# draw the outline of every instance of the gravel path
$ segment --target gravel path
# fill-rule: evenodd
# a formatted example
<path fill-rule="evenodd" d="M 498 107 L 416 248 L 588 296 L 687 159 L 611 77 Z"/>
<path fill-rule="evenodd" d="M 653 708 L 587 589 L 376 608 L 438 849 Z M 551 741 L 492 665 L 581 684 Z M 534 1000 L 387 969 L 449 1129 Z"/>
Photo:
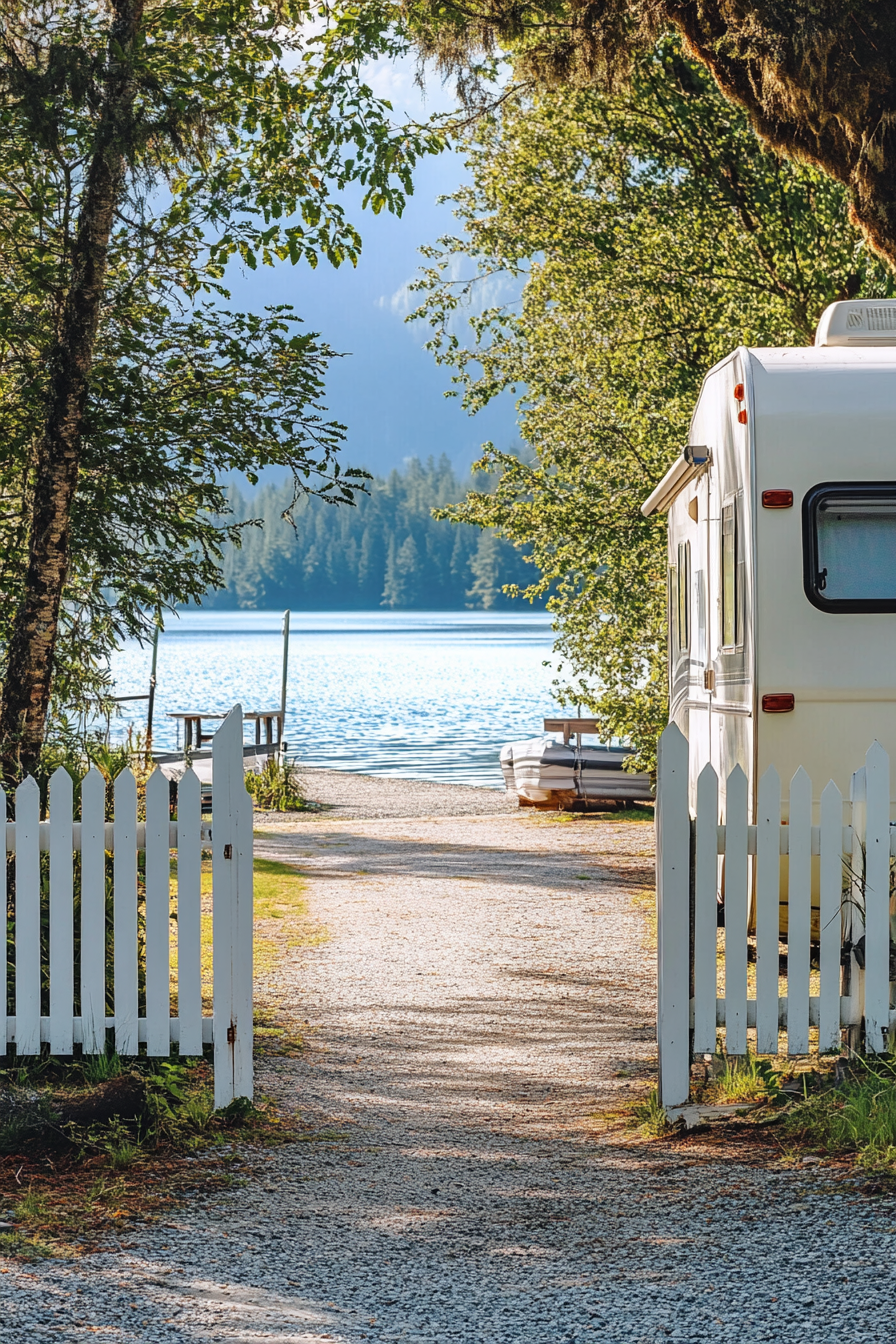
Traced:
<path fill-rule="evenodd" d="M 312 914 L 329 928 L 329 942 L 302 951 L 278 978 L 282 1004 L 306 1023 L 307 1048 L 299 1059 L 268 1062 L 259 1083 L 304 1115 L 311 1141 L 247 1157 L 255 1172 L 245 1187 L 191 1202 L 163 1223 L 128 1230 L 121 1251 L 32 1267 L 2 1266 L 0 1340 L 213 1341 L 274 1343 L 541 1344 L 598 1339 L 613 1344 L 655 1344 L 662 1340 L 833 1344 L 896 1340 L 896 1209 L 812 1167 L 792 1172 L 700 1147 L 635 1143 L 603 1127 L 594 1114 L 644 1084 L 653 1061 L 651 935 L 638 896 L 651 884 L 652 832 L 649 825 L 515 814 L 448 816 L 405 784 L 406 800 L 390 818 L 302 817 L 259 836 L 258 853 L 295 861 L 309 874 Z"/>

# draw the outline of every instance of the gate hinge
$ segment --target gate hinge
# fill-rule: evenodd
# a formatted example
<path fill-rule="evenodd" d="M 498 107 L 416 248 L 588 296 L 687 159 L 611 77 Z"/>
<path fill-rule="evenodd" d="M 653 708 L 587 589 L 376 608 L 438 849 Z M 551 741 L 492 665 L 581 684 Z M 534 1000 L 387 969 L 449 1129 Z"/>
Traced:
<path fill-rule="evenodd" d="M 227 1043 L 231 1045 L 235 1044 L 236 1038 L 236 1029 L 235 1024 L 232 1023 L 228 1026 L 226 1035 Z"/>

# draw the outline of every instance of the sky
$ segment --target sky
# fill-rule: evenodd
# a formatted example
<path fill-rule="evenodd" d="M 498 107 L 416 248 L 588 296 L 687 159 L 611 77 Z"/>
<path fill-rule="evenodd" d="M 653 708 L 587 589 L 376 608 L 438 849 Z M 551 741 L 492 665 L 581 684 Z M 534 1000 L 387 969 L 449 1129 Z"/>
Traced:
<path fill-rule="evenodd" d="M 362 257 L 356 269 L 346 264 L 337 270 L 323 259 L 314 271 L 307 264 L 260 267 L 256 272 L 232 269 L 227 280 L 235 307 L 259 311 L 265 304 L 291 303 L 306 325 L 346 357 L 335 362 L 328 377 L 326 400 L 329 413 L 348 427 L 343 465 L 364 467 L 380 475 L 401 466 L 407 458 L 447 455 L 459 473 L 465 472 L 487 439 L 506 450 L 518 442 L 513 399 L 506 395 L 472 418 L 463 409 L 458 398 L 444 398 L 451 385 L 451 369 L 439 367 L 424 346 L 430 329 L 404 321 L 414 299 L 406 290 L 421 264 L 418 248 L 455 229 L 450 205 L 436 206 L 438 195 L 455 190 L 464 177 L 463 159 L 453 152 L 424 160 L 418 167 L 414 192 L 400 218 L 360 210 L 360 191 L 351 216 L 363 239 Z M 415 85 L 413 64 L 376 64 L 367 74 L 375 93 L 391 99 L 397 117 L 407 112 L 419 118 L 447 107 L 447 94 L 437 83 L 429 88 L 424 101 Z"/>

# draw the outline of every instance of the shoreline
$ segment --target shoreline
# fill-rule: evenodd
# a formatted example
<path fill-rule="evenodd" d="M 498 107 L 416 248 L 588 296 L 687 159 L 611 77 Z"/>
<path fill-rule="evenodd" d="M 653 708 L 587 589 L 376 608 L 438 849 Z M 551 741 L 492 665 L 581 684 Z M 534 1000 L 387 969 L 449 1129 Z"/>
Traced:
<path fill-rule="evenodd" d="M 329 816 L 341 819 L 379 819 L 411 817 L 516 814 L 519 810 L 516 796 L 498 787 L 441 783 L 395 776 L 368 775 L 325 768 L 304 768 L 299 765 L 298 776 L 308 801 L 318 805 L 305 811 L 287 813 L 255 812 L 256 820 L 282 829 Z"/>

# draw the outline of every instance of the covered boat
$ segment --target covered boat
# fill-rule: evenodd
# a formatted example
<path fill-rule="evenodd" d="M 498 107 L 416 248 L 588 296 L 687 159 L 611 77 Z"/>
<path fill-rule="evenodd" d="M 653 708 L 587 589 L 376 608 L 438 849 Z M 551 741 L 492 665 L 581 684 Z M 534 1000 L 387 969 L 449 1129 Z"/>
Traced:
<path fill-rule="evenodd" d="M 625 761 L 634 753 L 630 747 L 600 745 L 586 746 L 581 745 L 581 732 L 588 732 L 584 719 L 579 729 L 563 736 L 568 739 L 560 742 L 547 735 L 516 743 L 507 744 L 500 753 L 500 761 L 507 791 L 517 793 L 520 806 L 568 810 L 603 804 L 653 802 L 654 794 L 650 774 L 624 770 Z M 568 740 L 577 733 L 577 741 Z"/>

